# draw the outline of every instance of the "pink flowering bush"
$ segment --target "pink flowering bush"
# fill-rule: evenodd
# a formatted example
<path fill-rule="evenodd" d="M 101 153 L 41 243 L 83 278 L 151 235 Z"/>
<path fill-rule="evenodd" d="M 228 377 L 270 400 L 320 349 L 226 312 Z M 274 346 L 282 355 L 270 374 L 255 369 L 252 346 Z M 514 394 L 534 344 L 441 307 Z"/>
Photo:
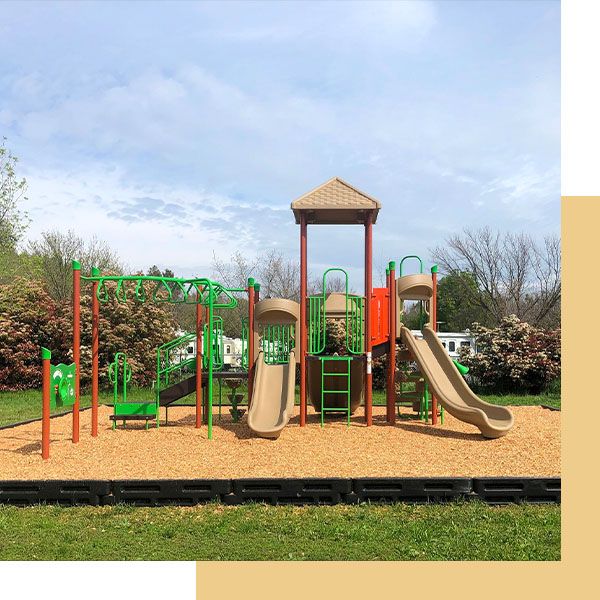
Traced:
<path fill-rule="evenodd" d="M 488 328 L 475 324 L 472 329 L 477 341 L 477 354 L 470 356 L 466 350 L 461 356 L 461 362 L 470 368 L 470 376 L 476 387 L 482 390 L 500 393 L 524 393 L 539 394 L 561 375 L 561 343 L 560 330 L 549 330 L 539 329 L 518 319 L 514 314 L 503 319 L 496 328 Z"/>
<path fill-rule="evenodd" d="M 0 284 L 0 390 L 17 390 L 41 387 L 41 366 L 40 347 L 44 346 L 52 351 L 52 364 L 72 362 L 72 308 L 70 304 L 61 304 L 52 299 L 41 282 L 19 278 L 5 284 Z M 175 325 L 172 312 L 166 304 L 141 303 L 131 300 L 124 305 L 112 300 L 100 307 L 100 338 L 99 349 L 100 385 L 107 386 L 107 368 L 117 351 L 125 351 L 132 368 L 132 384 L 147 386 L 155 379 L 157 347 L 175 336 Z M 82 284 L 81 315 L 81 385 L 86 386 L 91 382 L 91 285 Z"/>

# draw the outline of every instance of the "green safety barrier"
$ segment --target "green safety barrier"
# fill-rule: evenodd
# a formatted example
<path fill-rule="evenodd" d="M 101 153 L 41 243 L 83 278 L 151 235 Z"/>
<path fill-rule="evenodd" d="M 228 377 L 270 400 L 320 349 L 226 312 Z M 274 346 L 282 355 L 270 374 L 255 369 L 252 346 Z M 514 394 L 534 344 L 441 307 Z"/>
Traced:
<path fill-rule="evenodd" d="M 191 341 L 196 339 L 196 333 L 189 333 L 172 340 L 158 347 L 157 352 L 156 385 L 155 387 L 157 402 L 159 397 L 160 391 L 172 383 L 175 378 L 188 370 L 195 371 L 196 357 L 194 356 L 188 357 L 187 349 Z"/>
<path fill-rule="evenodd" d="M 289 361 L 289 356 L 295 345 L 295 326 L 292 324 L 284 325 L 268 325 L 263 328 L 261 339 L 261 347 L 263 354 L 263 359 L 266 364 L 287 364 Z"/>
<path fill-rule="evenodd" d="M 421 258 L 417 255 L 407 255 L 402 258 L 399 263 L 399 277 L 403 277 L 403 266 L 405 261 L 414 259 L 418 261 L 419 265 L 419 274 L 423 274 L 423 262 Z M 419 329 L 422 330 L 427 320 L 424 310 L 423 305 L 423 301 L 419 301 Z"/>
<path fill-rule="evenodd" d="M 346 349 L 351 354 L 362 354 L 364 350 L 364 297 L 349 293 L 347 272 L 340 268 L 332 268 L 325 271 L 323 275 L 323 290 L 322 294 L 309 297 L 308 354 L 320 354 L 325 350 L 327 338 L 327 318 L 325 305 L 326 299 L 326 280 L 328 273 L 336 271 L 343 273 L 345 280 L 345 301 Z"/>
<path fill-rule="evenodd" d="M 248 340 L 249 332 L 248 317 L 242 318 L 241 327 L 242 354 L 241 361 L 241 365 L 243 369 L 248 369 Z"/>
<path fill-rule="evenodd" d="M 75 385 L 76 375 L 76 363 L 68 365 L 62 363 L 57 365 L 51 365 L 50 372 L 51 383 L 54 393 L 50 393 L 50 406 L 51 410 L 66 407 L 73 406 L 76 399 Z"/>
<path fill-rule="evenodd" d="M 212 351 L 213 368 L 218 371 L 222 369 L 224 364 L 223 324 L 223 320 L 221 316 L 215 316 L 213 319 L 213 329 L 212 336 L 208 336 L 208 324 L 204 324 L 203 335 L 203 368 L 206 368 L 208 364 L 209 354 L 209 345 L 212 344 L 213 352 Z"/>

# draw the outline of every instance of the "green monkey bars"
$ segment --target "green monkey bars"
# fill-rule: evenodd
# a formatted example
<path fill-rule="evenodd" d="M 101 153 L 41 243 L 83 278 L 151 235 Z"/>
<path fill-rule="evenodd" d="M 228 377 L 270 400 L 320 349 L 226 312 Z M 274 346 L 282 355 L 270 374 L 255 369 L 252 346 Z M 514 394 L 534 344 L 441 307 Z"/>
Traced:
<path fill-rule="evenodd" d="M 208 401 L 207 432 L 208 438 L 212 440 L 213 420 L 213 372 L 217 367 L 218 356 L 215 356 L 215 348 L 217 339 L 215 335 L 217 318 L 214 314 L 214 308 L 235 308 L 238 302 L 232 293 L 247 291 L 242 288 L 227 288 L 221 284 L 206 278 L 182 278 L 138 275 L 132 276 L 110 275 L 99 275 L 95 269 L 90 277 L 81 276 L 82 281 L 98 284 L 96 295 L 99 302 L 105 304 L 113 299 L 120 303 L 125 303 L 130 300 L 142 303 L 149 301 L 156 303 L 185 304 L 198 304 L 208 307 L 208 314 L 206 326 L 211 338 L 207 348 L 207 395 Z M 166 365 L 167 371 L 161 364 L 160 351 L 157 358 L 157 374 L 160 373 L 168 379 L 170 373 L 178 368 L 168 369 L 169 361 Z M 161 346 L 163 352 L 168 350 Z M 220 331 L 222 337 L 222 325 Z"/>

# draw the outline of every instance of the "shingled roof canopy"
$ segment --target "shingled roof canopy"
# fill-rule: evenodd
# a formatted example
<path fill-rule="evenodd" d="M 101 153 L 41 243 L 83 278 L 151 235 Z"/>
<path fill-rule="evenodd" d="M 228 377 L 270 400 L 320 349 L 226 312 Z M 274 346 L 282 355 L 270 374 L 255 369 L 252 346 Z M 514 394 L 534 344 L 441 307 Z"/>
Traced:
<path fill-rule="evenodd" d="M 368 213 L 372 213 L 372 222 L 375 223 L 381 204 L 376 200 L 337 177 L 335 177 L 325 183 L 300 197 L 291 203 L 291 207 L 294 213 L 296 223 L 300 224 L 300 214 L 306 214 L 307 224 L 364 224 Z"/>

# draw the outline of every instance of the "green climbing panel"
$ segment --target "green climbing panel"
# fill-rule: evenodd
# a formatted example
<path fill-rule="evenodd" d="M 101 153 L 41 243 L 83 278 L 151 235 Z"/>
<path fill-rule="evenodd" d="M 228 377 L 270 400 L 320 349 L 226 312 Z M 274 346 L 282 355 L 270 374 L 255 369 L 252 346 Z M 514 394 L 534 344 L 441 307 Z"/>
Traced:
<path fill-rule="evenodd" d="M 50 406 L 51 410 L 66 407 L 73 406 L 76 398 L 75 386 L 76 372 L 76 367 L 75 363 L 67 365 L 61 363 L 55 366 L 51 366 L 51 383 Z"/>

